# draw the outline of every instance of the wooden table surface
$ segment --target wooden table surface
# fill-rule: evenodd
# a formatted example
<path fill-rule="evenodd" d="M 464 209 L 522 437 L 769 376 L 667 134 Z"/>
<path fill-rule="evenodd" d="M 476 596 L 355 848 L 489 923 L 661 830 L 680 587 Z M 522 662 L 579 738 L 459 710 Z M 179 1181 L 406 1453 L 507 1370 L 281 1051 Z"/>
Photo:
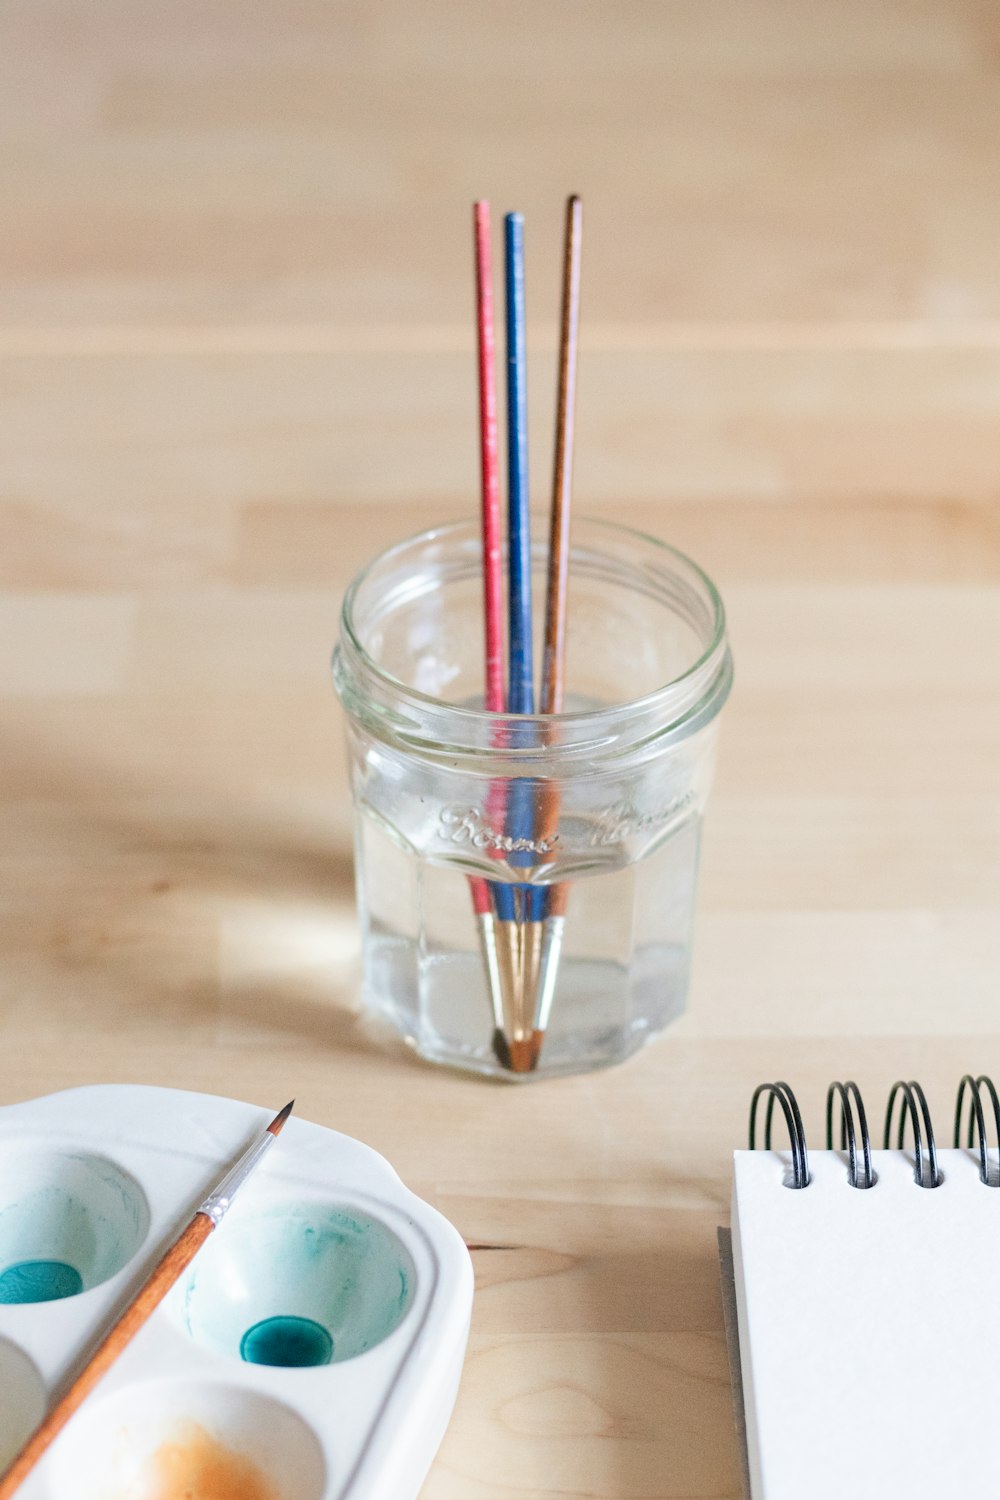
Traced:
<path fill-rule="evenodd" d="M 488 6 L 213 0 L 9 0 L 0 23 L 0 789 L 0 1101 L 9 1102 L 88 1081 L 145 1081 L 281 1104 L 370 1142 L 474 1243 L 478 1289 L 469 1359 L 451 1427 L 423 1500 L 727 1500 L 739 1493 L 715 1246 L 752 1085 L 779 1076 L 797 1086 L 816 1143 L 827 1080 L 852 1075 L 876 1101 L 899 1074 L 924 1079 L 944 1136 L 959 1073 L 1000 1068 L 996 1015 L 1000 969 L 1000 21 L 982 0 L 848 0 L 820 7 L 773 0 L 511 0 Z M 620 1070 L 519 1090 L 432 1071 L 360 1025 L 348 790 L 328 662 L 344 583 L 370 553 L 429 522 L 470 513 L 477 487 L 469 213 L 475 195 L 527 214 L 536 490 L 548 485 L 561 205 L 568 190 L 583 193 L 587 215 L 577 477 L 578 510 L 630 519 L 690 551 L 716 577 L 728 606 L 737 671 L 707 828 L 690 1014 Z"/>

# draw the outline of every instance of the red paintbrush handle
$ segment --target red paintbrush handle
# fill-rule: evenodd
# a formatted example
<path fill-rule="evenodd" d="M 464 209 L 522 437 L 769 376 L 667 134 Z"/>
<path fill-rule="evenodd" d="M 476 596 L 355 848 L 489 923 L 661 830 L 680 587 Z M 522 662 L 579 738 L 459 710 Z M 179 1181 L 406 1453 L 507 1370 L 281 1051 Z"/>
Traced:
<path fill-rule="evenodd" d="M 469 877 L 469 884 L 472 897 L 473 909 L 477 916 L 489 915 L 492 911 L 488 884 L 484 879 L 477 877 Z"/>
<path fill-rule="evenodd" d="M 495 350 L 492 288 L 489 204 L 477 201 L 474 210 L 480 427 L 485 650 L 486 661 L 485 706 L 489 712 L 499 713 L 504 711 L 502 563 L 501 553 L 497 405 L 495 373 Z"/>

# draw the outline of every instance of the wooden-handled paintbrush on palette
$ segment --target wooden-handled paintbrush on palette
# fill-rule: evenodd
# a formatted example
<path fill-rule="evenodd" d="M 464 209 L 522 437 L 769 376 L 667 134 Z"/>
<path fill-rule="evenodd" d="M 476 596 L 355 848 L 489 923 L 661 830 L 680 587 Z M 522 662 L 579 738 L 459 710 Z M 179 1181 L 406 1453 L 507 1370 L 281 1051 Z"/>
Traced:
<path fill-rule="evenodd" d="M 84 1365 L 0 1478 L 0 1500 L 11 1500 L 75 1412 L 152 1315 L 229 1209 L 236 1195 L 269 1151 L 292 1111 L 294 1101 L 290 1101 L 266 1127 L 213 1189 L 87 1360 Z"/>

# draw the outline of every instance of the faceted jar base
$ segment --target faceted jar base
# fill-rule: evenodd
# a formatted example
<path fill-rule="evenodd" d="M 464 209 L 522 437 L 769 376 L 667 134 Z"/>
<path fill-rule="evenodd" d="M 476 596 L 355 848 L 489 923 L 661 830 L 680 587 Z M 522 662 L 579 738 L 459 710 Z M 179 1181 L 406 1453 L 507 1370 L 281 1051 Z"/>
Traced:
<path fill-rule="evenodd" d="M 493 1017 L 486 997 L 481 965 L 475 954 L 438 955 L 419 965 L 408 943 L 379 943 L 365 997 L 369 1011 L 381 1017 L 428 1061 L 516 1083 L 593 1071 L 625 1060 L 684 1012 L 688 957 L 684 949 L 664 945 L 642 951 L 630 967 L 592 960 L 565 960 L 560 969 L 559 994 L 535 1072 L 517 1073 L 502 1065 L 493 1050 Z"/>

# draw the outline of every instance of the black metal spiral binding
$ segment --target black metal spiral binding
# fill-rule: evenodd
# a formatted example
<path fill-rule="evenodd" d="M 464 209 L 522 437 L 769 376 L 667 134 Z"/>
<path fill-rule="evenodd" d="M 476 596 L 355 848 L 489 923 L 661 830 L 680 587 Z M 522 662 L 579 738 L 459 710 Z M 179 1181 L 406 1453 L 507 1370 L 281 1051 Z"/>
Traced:
<path fill-rule="evenodd" d="M 1000 1180 L 990 1181 L 986 1126 L 982 1102 L 982 1091 L 984 1087 L 990 1096 L 998 1142 L 1000 1145 L 1000 1097 L 991 1079 L 985 1074 L 975 1078 L 967 1073 L 962 1078 L 958 1089 L 955 1118 L 954 1145 L 960 1149 L 962 1112 L 966 1088 L 969 1092 L 970 1104 L 968 1124 L 967 1145 L 970 1150 L 973 1144 L 974 1126 L 978 1139 L 981 1181 L 987 1186 L 1000 1186 Z"/>
<path fill-rule="evenodd" d="M 884 1140 L 885 1149 L 890 1149 L 894 1106 L 897 1096 L 901 1099 L 897 1141 L 897 1150 L 903 1147 L 907 1112 L 911 1121 L 915 1150 L 915 1180 L 918 1186 L 925 1188 L 937 1188 L 943 1180 L 937 1165 L 937 1154 L 930 1114 L 925 1095 L 919 1083 L 899 1080 L 893 1086 L 889 1096 L 886 1114 Z M 924 1126 L 928 1165 L 925 1171 L 921 1118 Z"/>
<path fill-rule="evenodd" d="M 751 1101 L 749 1124 L 749 1149 L 755 1150 L 758 1100 L 766 1093 L 769 1097 L 765 1118 L 765 1150 L 771 1150 L 772 1123 L 775 1101 L 780 1105 L 788 1131 L 792 1153 L 792 1181 L 785 1184 L 795 1190 L 809 1186 L 810 1176 L 805 1135 L 800 1111 L 794 1094 L 788 1083 L 780 1082 L 760 1084 L 755 1090 Z"/>
<path fill-rule="evenodd" d="M 876 1183 L 877 1177 L 872 1168 L 870 1139 L 864 1106 L 858 1086 L 852 1080 L 845 1083 L 837 1081 L 829 1086 L 826 1103 L 826 1147 L 828 1151 L 833 1151 L 833 1114 L 835 1097 L 839 1096 L 841 1105 L 841 1149 L 849 1152 L 849 1182 L 853 1188 L 868 1189 Z M 864 1180 L 859 1182 L 857 1146 L 857 1135 L 860 1135 L 864 1168 Z M 857 1128 L 855 1124 L 855 1111 L 857 1116 Z"/>

